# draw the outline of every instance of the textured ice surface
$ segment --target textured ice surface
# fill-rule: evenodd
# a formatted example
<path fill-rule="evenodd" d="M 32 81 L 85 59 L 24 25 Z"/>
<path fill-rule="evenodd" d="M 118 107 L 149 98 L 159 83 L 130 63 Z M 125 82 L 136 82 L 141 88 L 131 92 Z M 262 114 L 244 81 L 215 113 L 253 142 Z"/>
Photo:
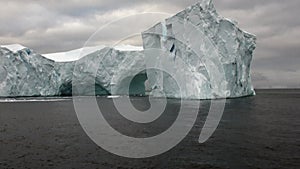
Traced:
<path fill-rule="evenodd" d="M 186 9 L 172 17 L 167 19 L 163 22 L 156 25 L 143 33 L 144 51 L 148 51 L 146 55 L 146 63 L 148 67 L 155 65 L 163 68 L 168 67 L 168 73 L 160 73 L 159 71 L 149 70 L 147 72 L 149 84 L 152 89 L 151 95 L 159 97 L 164 95 L 177 98 L 180 97 L 194 99 L 209 99 L 229 97 L 239 97 L 255 94 L 251 83 L 250 72 L 251 57 L 256 45 L 255 40 L 255 36 L 243 31 L 233 22 L 218 15 L 211 0 L 202 0 L 202 1 Z M 155 48 L 163 51 L 161 55 L 156 55 L 151 53 Z M 177 84 L 183 84 L 180 91 Z M 171 77 L 170 73 L 174 74 L 176 77 Z"/>
<path fill-rule="evenodd" d="M 0 48 L 0 96 L 4 97 L 27 96 L 49 96 L 72 95 L 72 83 L 75 79 L 77 84 L 79 84 L 85 87 L 75 92 L 75 94 L 82 95 L 90 95 L 94 94 L 101 95 L 111 94 L 111 90 L 113 79 L 118 79 L 120 84 L 113 90 L 120 93 L 114 93 L 115 94 L 128 94 L 128 87 L 122 86 L 122 83 L 125 83 L 126 79 L 132 79 L 137 74 L 131 74 L 135 69 L 142 70 L 145 68 L 144 56 L 141 51 L 121 51 L 111 48 L 105 47 L 78 60 L 73 62 L 55 62 L 42 56 L 27 48 L 14 52 L 6 48 Z M 141 72 L 133 80 L 134 85 L 130 90 L 130 94 L 137 94 L 141 95 L 145 94 L 144 80 L 146 80 L 146 76 L 145 72 Z"/>
<path fill-rule="evenodd" d="M 0 96 L 4 97 L 11 96 L 50 96 L 54 95 L 58 93 L 59 77 L 57 73 L 54 68 L 54 62 L 43 57 L 35 53 L 29 49 L 25 48 L 16 52 L 11 51 L 6 48 L 0 48 L 0 66 L 1 68 L 0 73 L 2 77 L 0 79 Z"/>
<path fill-rule="evenodd" d="M 144 55 L 142 51 L 122 51 L 107 47 L 106 47 L 96 52 L 91 54 L 90 54 L 75 62 L 62 64 L 59 64 L 58 72 L 64 76 L 62 79 L 64 80 L 63 85 L 70 87 L 71 79 L 69 78 L 73 78 L 73 83 L 78 86 L 75 94 L 80 95 L 93 95 L 93 90 L 95 89 L 97 95 L 104 95 L 108 94 L 121 95 L 128 95 L 128 89 L 130 84 L 126 85 L 128 80 L 133 80 L 133 84 L 129 94 L 136 95 L 145 95 L 145 87 L 144 83 L 147 79 L 146 72 L 142 72 L 145 67 Z M 68 70 L 66 72 L 66 67 L 72 68 L 72 71 Z M 76 62 L 75 68 L 73 67 Z M 138 72 L 134 70 L 139 70 Z"/>

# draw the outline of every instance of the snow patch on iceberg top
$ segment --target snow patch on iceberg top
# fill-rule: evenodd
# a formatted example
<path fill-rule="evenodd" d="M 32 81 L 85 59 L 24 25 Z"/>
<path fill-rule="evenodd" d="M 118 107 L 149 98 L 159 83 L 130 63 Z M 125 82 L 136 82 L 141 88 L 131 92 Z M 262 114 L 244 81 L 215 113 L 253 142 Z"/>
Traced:
<path fill-rule="evenodd" d="M 6 48 L 15 53 L 21 50 L 26 48 L 26 47 L 19 44 L 11 44 L 9 45 L 1 45 L 0 47 Z"/>
<path fill-rule="evenodd" d="M 138 46 L 126 45 L 120 45 L 113 47 L 113 48 L 120 51 L 142 51 L 143 49 L 143 47 L 142 46 Z"/>
<path fill-rule="evenodd" d="M 85 56 L 95 52 L 104 48 L 106 46 L 97 46 L 95 47 L 86 47 L 73 50 L 65 52 L 51 53 L 46 54 L 42 54 L 42 56 L 43 56 L 54 61 L 59 62 L 68 62 L 75 61 Z"/>
<path fill-rule="evenodd" d="M 43 56 L 56 62 L 69 62 L 78 60 L 84 57 L 97 51 L 101 50 L 108 46 L 101 45 L 103 46 L 86 47 L 69 51 L 65 52 L 53 53 L 46 54 L 42 54 Z M 134 46 L 128 45 L 121 45 L 113 47 L 113 48 L 120 51 L 142 51 L 143 49 L 143 47 Z"/>

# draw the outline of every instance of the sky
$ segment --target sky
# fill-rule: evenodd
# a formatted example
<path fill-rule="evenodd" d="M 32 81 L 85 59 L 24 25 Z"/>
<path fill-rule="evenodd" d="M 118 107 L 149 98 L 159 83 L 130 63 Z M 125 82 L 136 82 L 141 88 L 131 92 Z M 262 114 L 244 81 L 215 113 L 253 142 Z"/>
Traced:
<path fill-rule="evenodd" d="M 95 32 L 112 21 L 122 20 L 118 23 L 104 30 L 102 29 L 96 45 L 116 43 L 121 34 L 140 32 L 145 28 L 150 27 L 162 19 L 174 14 L 199 1 L 200 0 L 84 0 L 67 0 L 63 1 L 53 0 L 42 1 L 34 0 L 0 0 L 1 4 L 0 9 L 1 13 L 0 18 L 0 44 L 3 45 L 16 43 L 21 44 L 34 50 L 40 53 L 47 53 L 65 51 L 82 47 Z M 219 14 L 227 18 L 237 21 L 242 29 L 257 35 L 257 48 L 254 54 L 252 66 L 252 77 L 255 88 L 300 88 L 300 9 L 300 0 L 290 0 L 286 1 L 278 0 L 214 0 L 215 6 Z M 132 38 L 128 38 L 125 42 L 134 45 L 141 45 L 141 40 L 136 36 Z M 146 17 L 142 15 L 134 19 L 120 19 L 129 16 L 139 14 L 147 12 L 156 13 Z"/>

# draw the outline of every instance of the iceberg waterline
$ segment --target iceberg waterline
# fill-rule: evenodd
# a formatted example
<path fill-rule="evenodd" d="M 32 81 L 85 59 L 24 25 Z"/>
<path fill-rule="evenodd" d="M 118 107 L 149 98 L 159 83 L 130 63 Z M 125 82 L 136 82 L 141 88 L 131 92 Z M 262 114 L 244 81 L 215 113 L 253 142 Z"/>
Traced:
<path fill-rule="evenodd" d="M 104 46 L 85 48 L 67 52 L 41 55 L 28 48 L 18 45 L 1 46 L 0 51 L 0 97 L 29 96 L 70 96 L 74 94 L 83 96 L 98 95 L 144 95 L 149 94 L 154 97 L 160 97 L 165 96 L 175 98 L 200 99 L 212 99 L 230 97 L 241 97 L 255 94 L 251 83 L 250 68 L 256 37 L 243 31 L 233 22 L 218 15 L 211 0 L 202 0 L 202 1 L 165 20 L 142 33 L 143 41 L 143 47 L 122 46 L 113 48 Z M 150 69 L 152 66 L 166 68 L 164 73 L 157 70 Z M 160 55 L 149 51 L 157 49 Z"/>

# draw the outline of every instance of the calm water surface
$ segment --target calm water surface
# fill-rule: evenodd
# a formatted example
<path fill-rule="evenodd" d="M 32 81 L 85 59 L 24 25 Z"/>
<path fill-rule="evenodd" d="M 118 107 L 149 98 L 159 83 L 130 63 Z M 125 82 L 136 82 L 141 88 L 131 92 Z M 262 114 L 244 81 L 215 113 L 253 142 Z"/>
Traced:
<path fill-rule="evenodd" d="M 257 90 L 257 96 L 244 98 L 227 100 L 225 110 L 221 121 L 216 131 L 210 139 L 204 144 L 199 144 L 198 139 L 210 106 L 210 101 L 201 101 L 201 106 L 196 123 L 190 133 L 178 146 L 163 154 L 155 157 L 143 159 L 127 159 L 113 155 L 103 150 L 90 140 L 81 127 L 76 116 L 71 98 L 34 98 L 0 99 L 0 168 L 90 168 L 108 169 L 115 168 L 149 168 L 173 169 L 180 168 L 184 169 L 219 168 L 252 168 L 292 168 L 296 169 L 300 168 L 300 90 Z M 104 116 L 114 128 L 125 135 L 137 137 L 150 137 L 165 131 L 176 119 L 180 105 L 180 100 L 169 100 L 166 112 L 157 120 L 148 124 L 138 124 L 130 122 L 118 114 L 110 98 L 97 97 L 98 105 L 105 111 Z M 136 108 L 142 110 L 149 108 L 148 98 L 136 97 L 131 99 Z"/>

